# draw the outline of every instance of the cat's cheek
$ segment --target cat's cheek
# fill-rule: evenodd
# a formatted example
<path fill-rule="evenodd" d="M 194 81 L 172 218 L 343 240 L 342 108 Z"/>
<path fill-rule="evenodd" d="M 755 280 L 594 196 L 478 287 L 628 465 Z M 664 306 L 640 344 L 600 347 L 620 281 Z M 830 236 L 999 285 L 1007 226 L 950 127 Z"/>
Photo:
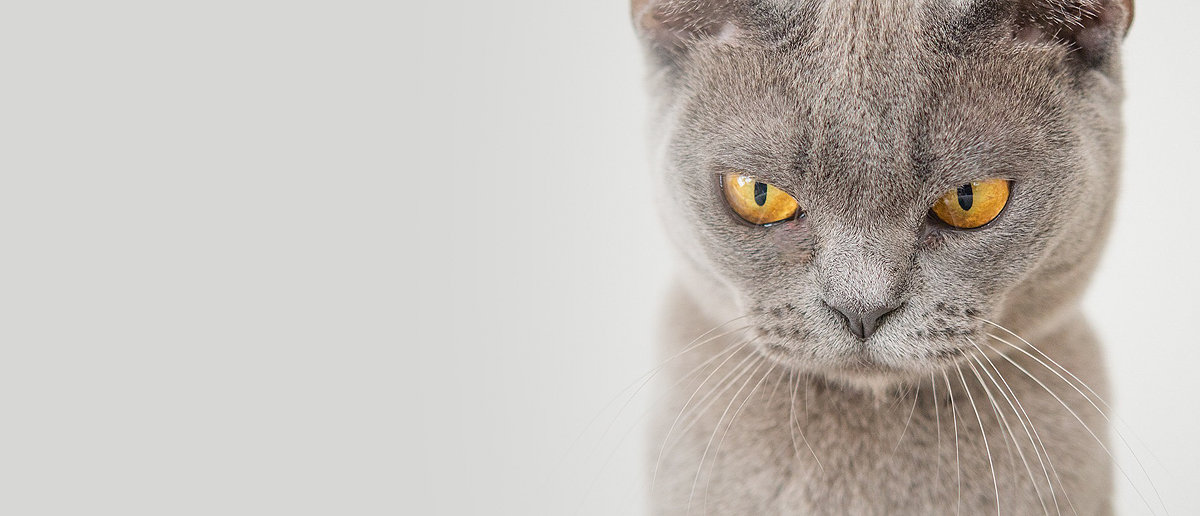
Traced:
<path fill-rule="evenodd" d="M 815 240 L 805 218 L 771 228 L 771 240 L 777 250 L 779 258 L 785 263 L 794 264 L 807 264 L 812 260 L 815 248 Z"/>

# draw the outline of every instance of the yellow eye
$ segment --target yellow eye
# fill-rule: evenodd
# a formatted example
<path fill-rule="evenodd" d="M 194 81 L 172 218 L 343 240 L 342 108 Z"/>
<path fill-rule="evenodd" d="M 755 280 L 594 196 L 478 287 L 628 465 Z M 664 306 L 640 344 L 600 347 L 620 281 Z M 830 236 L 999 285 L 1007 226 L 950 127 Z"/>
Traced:
<path fill-rule="evenodd" d="M 796 217 L 800 211 L 797 201 L 786 193 L 771 185 L 740 174 L 729 173 L 722 176 L 724 194 L 729 205 L 738 215 L 751 224 L 766 225 L 781 222 Z"/>
<path fill-rule="evenodd" d="M 1010 192 L 1008 181 L 1001 179 L 989 179 L 981 181 L 969 183 L 948 192 L 935 203 L 932 210 L 937 217 L 951 226 L 962 229 L 972 229 L 984 226 L 999 216 L 1008 201 Z"/>

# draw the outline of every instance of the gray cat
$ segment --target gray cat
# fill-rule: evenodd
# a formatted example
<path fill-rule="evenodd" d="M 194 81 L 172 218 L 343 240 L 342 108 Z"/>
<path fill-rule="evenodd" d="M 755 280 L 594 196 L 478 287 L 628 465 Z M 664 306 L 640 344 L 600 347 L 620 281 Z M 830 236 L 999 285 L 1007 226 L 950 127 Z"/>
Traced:
<path fill-rule="evenodd" d="M 1100 348 L 1078 306 L 1109 229 L 1121 158 L 1121 43 L 1134 13 L 1130 0 L 633 0 L 633 17 L 650 61 L 654 112 L 655 189 L 670 238 L 679 252 L 680 272 L 664 328 L 665 374 L 676 383 L 657 412 L 649 458 L 654 514 L 781 515 L 1112 514 L 1112 467 L 1103 402 L 1106 380 Z"/>

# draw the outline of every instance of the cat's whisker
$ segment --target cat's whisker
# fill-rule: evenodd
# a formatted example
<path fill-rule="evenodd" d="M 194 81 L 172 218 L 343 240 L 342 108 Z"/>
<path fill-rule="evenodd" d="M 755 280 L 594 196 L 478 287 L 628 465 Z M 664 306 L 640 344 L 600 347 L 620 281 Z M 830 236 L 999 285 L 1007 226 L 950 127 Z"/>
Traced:
<path fill-rule="evenodd" d="M 684 415 L 683 424 L 676 440 L 667 449 L 667 454 L 672 452 L 675 445 L 679 443 L 683 436 L 704 419 L 705 414 L 722 399 L 723 395 L 727 393 L 751 368 L 758 364 L 757 360 L 762 359 L 761 355 L 751 354 L 724 378 L 716 384 Z M 746 364 L 742 368 L 740 364 Z"/>
<path fill-rule="evenodd" d="M 1114 464 L 1134 489 L 1152 514 L 1157 514 L 1148 500 L 1119 462 L 1104 443 L 1073 409 L 1043 382 L 1018 363 L 989 344 L 983 343 L 989 348 L 1014 366 L 1040 386 L 1066 409 L 1094 439 L 1110 458 Z"/>
<path fill-rule="evenodd" d="M 1024 349 L 996 335 L 989 333 L 987 335 L 1029 356 L 1041 365 L 1054 373 L 1087 400 L 1108 423 L 1130 452 L 1151 485 L 1157 499 L 1165 514 L 1169 514 L 1169 510 L 1166 506 L 1157 488 L 1137 454 L 1115 423 L 1111 420 L 1106 412 L 1096 405 L 1096 400 L 1109 411 L 1113 411 L 1113 416 L 1125 426 L 1139 443 L 1161 465 L 1162 463 L 1154 453 L 1140 438 L 1130 425 L 1124 421 L 1100 395 L 1085 382 L 1042 350 L 1015 332 L 995 322 L 979 317 L 974 318 L 997 328 L 1014 337 L 1043 357 L 1058 369 L 1051 367 Z M 1066 374 L 1090 393 L 1091 397 L 1085 394 L 1072 382 L 1063 377 L 1058 370 Z"/>
<path fill-rule="evenodd" d="M 664 390 L 663 394 L 656 399 L 622 435 L 609 454 L 592 483 L 593 487 L 598 480 L 600 476 L 607 468 L 622 445 L 639 425 L 657 406 L 670 397 L 671 393 L 685 382 L 695 380 L 695 376 L 703 371 L 703 369 L 727 354 L 738 350 L 739 344 L 735 342 L 683 375 L 679 380 Z M 585 495 L 590 493 L 591 489 Z"/>
<path fill-rule="evenodd" d="M 993 410 L 993 418 L 1001 433 L 1005 447 L 1009 457 L 1009 463 L 1010 469 L 1009 474 L 1011 478 L 1016 478 L 1017 474 L 1016 469 L 1016 463 L 1013 452 L 1013 445 L 1016 444 L 1016 439 L 1006 421 L 1000 411 L 999 406 L 995 399 L 991 394 L 979 373 L 975 368 L 969 356 L 966 361 L 967 365 L 971 367 L 973 373 L 981 387 L 984 389 L 989 404 Z M 1016 485 L 1012 487 L 1016 492 Z"/>
<path fill-rule="evenodd" d="M 812 455 L 822 473 L 824 473 L 824 468 L 822 463 L 815 451 L 804 435 L 803 430 L 799 427 L 800 423 L 796 418 L 796 413 L 795 408 L 799 385 L 802 380 L 801 375 L 793 373 L 795 380 L 789 407 L 789 428 L 795 456 L 798 460 L 800 456 L 796 439 L 796 433 L 799 432 L 801 439 L 804 443 Z M 806 383 L 806 411 L 805 417 L 808 421 L 807 404 L 808 387 Z"/>
<path fill-rule="evenodd" d="M 1054 470 L 1054 477 L 1058 479 L 1059 486 L 1064 487 L 1051 461 L 1049 470 L 1047 467 L 1050 457 L 1031 419 L 1027 422 L 1028 416 L 1016 395 L 994 363 L 973 340 L 967 339 L 978 350 L 980 354 L 995 371 L 995 375 L 977 358 L 976 360 L 1012 410 L 1030 441 L 1046 479 L 1049 490 L 1057 513 L 1061 516 L 1061 510 L 1054 485 L 1050 475 L 1050 470 Z M 1067 500 L 1074 512 L 1073 504 L 1068 495 Z M 1045 458 L 1041 455 L 1046 452 Z M 1063 496 L 1066 496 L 1065 487 Z"/>
<path fill-rule="evenodd" d="M 986 430 L 973 398 L 973 396 L 960 366 L 956 368 L 964 389 L 968 395 L 973 411 L 977 417 L 977 421 L 980 426 L 981 433 L 988 458 L 989 466 L 993 480 L 996 499 L 997 511 L 997 515 L 1000 516 L 1001 510 L 998 482 L 988 440 L 986 434 Z"/>
<path fill-rule="evenodd" d="M 618 394 L 602 407 L 570 444 L 553 471 L 559 471 L 566 460 L 582 438 L 609 408 L 624 396 L 627 391 L 637 385 L 637 389 L 629 397 L 610 422 L 597 441 L 597 448 L 607 435 L 613 425 L 626 408 L 643 388 L 660 372 L 673 361 L 686 354 L 719 339 L 750 328 L 752 326 L 747 325 L 712 337 L 700 342 L 704 338 L 724 326 L 750 316 L 744 315 L 719 325 L 699 336 L 681 351 L 668 359 L 658 366 L 643 374 L 621 390 Z M 595 454 L 595 448 L 588 454 L 588 460 Z"/>
<path fill-rule="evenodd" d="M 1051 472 L 1057 481 L 1064 497 L 1075 516 L 1079 516 L 1076 508 L 1053 462 L 1052 458 L 1046 445 L 1034 423 L 1033 419 L 1025 409 L 1015 390 L 1010 386 L 995 363 L 984 353 L 983 358 L 990 363 L 997 376 L 1004 384 L 1008 389 L 1012 395 L 1012 399 L 1027 421 L 1032 432 L 1039 445 Z"/>
<path fill-rule="evenodd" d="M 805 382 L 805 396 L 804 401 L 805 414 L 806 421 L 810 416 L 810 398 L 811 400 L 810 391 L 812 377 L 809 378 L 810 381 Z"/>
<path fill-rule="evenodd" d="M 1016 446 L 1017 453 L 1025 467 L 1029 480 L 1034 488 L 1045 515 L 1049 516 L 1049 511 L 1044 499 L 1039 483 L 1034 477 L 1033 471 L 1021 446 L 1016 443 L 1016 438 L 1008 419 L 1003 413 L 990 389 L 984 381 L 980 371 L 969 360 L 967 362 L 990 401 L 994 411 L 1006 430 L 1009 437 Z M 1001 388 L 989 372 L 987 375 L 999 392 Z M 973 355 L 974 361 L 978 363 L 980 368 L 984 368 L 983 364 L 978 357 Z M 1032 435 L 1028 435 L 1031 443 L 1033 442 Z M 1050 482 L 1048 472 L 1045 479 Z M 1052 483 L 1050 490 L 1053 491 Z M 1003 396 L 1007 399 L 1007 395 Z"/>
<path fill-rule="evenodd" d="M 670 397 L 671 393 L 685 382 L 692 380 L 708 366 L 727 354 L 732 353 L 745 346 L 745 343 L 734 342 L 712 356 L 685 374 L 661 394 L 624 433 L 611 451 L 593 479 L 582 499 L 586 500 L 594 489 L 603 473 L 614 458 L 621 446 L 639 426 L 642 420 L 650 414 L 655 407 Z M 577 513 L 582 509 L 582 505 L 574 512 Z"/>
<path fill-rule="evenodd" d="M 702 373 L 703 369 L 722 356 L 729 353 L 736 354 L 749 346 L 750 342 L 735 343 L 725 350 L 701 364 L 687 374 L 692 380 L 692 385 L 695 385 L 697 373 Z M 725 383 L 732 376 L 751 358 L 747 357 L 740 362 L 698 400 L 694 406 L 701 406 L 712 397 Z M 682 421 L 687 421 L 695 412 L 695 408 L 688 404 L 681 408 L 680 416 Z M 695 390 L 693 396 L 699 393 L 706 382 L 701 382 Z M 678 387 L 679 381 L 670 388 L 673 390 Z M 719 366 L 711 372 L 716 373 Z M 670 395 L 670 391 L 664 394 L 664 396 Z"/>
<path fill-rule="evenodd" d="M 725 418 L 741 393 L 754 377 L 763 364 L 765 357 L 755 354 L 755 368 L 730 399 L 729 403 L 718 419 L 714 429 L 705 447 L 700 459 L 688 499 L 688 503 L 685 515 L 690 513 L 692 503 L 702 470 L 705 461 L 718 432 Z M 739 378 L 746 375 L 743 373 Z"/>
<path fill-rule="evenodd" d="M 745 326 L 740 328 L 732 330 L 716 335 L 696 344 L 690 345 L 682 351 L 668 359 L 649 373 L 649 377 L 644 380 L 622 406 L 602 435 L 601 441 L 610 429 L 612 425 L 620 415 L 637 396 L 667 365 L 686 354 L 712 342 L 736 333 L 742 332 L 743 333 L 752 326 Z M 630 389 L 627 386 L 625 390 Z"/>
<path fill-rule="evenodd" d="M 1014 337 L 1046 359 L 1069 376 L 1086 390 L 1102 405 L 1122 424 L 1128 429 L 1135 439 L 1152 457 L 1161 466 L 1166 467 L 1149 446 L 1147 446 L 1129 424 L 1115 412 L 1111 406 L 1094 390 L 1085 382 L 1074 374 L 1068 369 L 1060 364 L 1042 350 L 1011 330 L 995 322 L 979 317 L 974 318 L 997 328 Z M 989 333 L 988 335 L 1002 341 L 999 337 Z M 1112 427 L 1121 435 L 1115 424 Z M 1087 399 L 1091 402 L 1090 398 Z"/>
<path fill-rule="evenodd" d="M 741 321 L 754 315 L 755 314 L 747 314 L 729 320 L 710 329 L 694 339 L 680 351 L 668 358 L 661 364 L 651 371 L 659 371 L 671 362 L 700 347 L 708 343 L 718 339 L 753 327 L 753 324 L 747 324 L 720 334 L 711 336 L 714 332 L 732 323 Z"/>
<path fill-rule="evenodd" d="M 760 380 L 755 385 L 732 415 L 718 444 L 715 452 L 706 483 L 704 498 L 704 514 L 707 514 L 708 500 L 708 493 L 724 441 L 741 411 L 779 364 L 780 363 L 772 361 L 771 367 L 765 372 Z M 735 394 L 734 400 L 737 399 Z"/>
<path fill-rule="evenodd" d="M 625 402 L 613 417 L 600 436 L 596 445 L 585 460 L 590 460 L 620 417 L 637 396 L 649 383 L 666 364 L 664 363 L 647 378 L 641 384 Z M 699 365 L 683 376 L 668 388 L 667 392 L 673 390 L 696 373 L 720 357 L 734 349 L 738 346 L 738 342 L 734 342 Z M 708 341 L 696 345 L 701 346 L 711 341 L 731 334 L 740 330 L 736 330 L 714 337 Z"/>
<path fill-rule="evenodd" d="M 961 468 L 961 459 L 959 442 L 958 421 L 958 413 L 950 380 L 947 372 L 943 369 L 942 373 L 946 386 L 952 408 L 952 420 L 954 424 L 955 448 L 956 470 L 957 497 L 956 506 L 956 515 L 961 516 L 961 504 L 962 492 L 961 477 L 962 473 Z"/>
<path fill-rule="evenodd" d="M 941 458 L 942 442 L 940 418 L 940 399 L 937 394 L 937 382 L 934 373 L 930 372 L 933 403 L 935 411 L 935 424 L 937 439 L 937 460 L 935 472 L 935 486 L 940 486 L 940 472 Z"/>
<path fill-rule="evenodd" d="M 1028 356 L 1039 364 L 1052 372 L 1065 383 L 1066 383 L 1090 404 L 1106 421 L 1131 454 L 1149 483 L 1165 513 L 1169 515 L 1169 511 L 1164 502 L 1146 468 L 1129 442 L 1105 410 L 1096 405 L 1096 400 L 1111 411 L 1112 407 L 1097 393 L 1068 369 L 1060 364 L 1047 354 L 1020 336 L 1003 327 L 985 320 L 991 324 L 1014 336 L 1058 368 L 1056 369 L 1052 367 L 1026 350 L 996 335 L 989 333 L 987 335 L 1007 345 Z M 1059 370 L 1065 373 L 1085 388 L 1091 395 L 1086 394 L 1073 382 L 1064 377 Z M 1128 424 L 1124 425 L 1133 433 L 1132 429 Z M 1117 414 L 1113 416 L 1122 421 Z"/>
<path fill-rule="evenodd" d="M 665 436 L 656 461 L 653 474 L 650 492 L 653 493 L 656 485 L 656 481 L 665 449 L 676 426 L 679 422 L 690 403 L 699 393 L 711 378 L 727 364 L 737 353 L 751 344 L 755 340 L 751 340 L 739 345 L 736 350 L 720 363 L 713 370 L 700 384 L 684 404 Z M 746 363 L 744 359 L 742 363 Z"/>
<path fill-rule="evenodd" d="M 1023 343 L 1057 367 L 1052 367 L 1042 360 L 1028 351 L 996 335 L 989 333 L 987 335 L 1026 355 L 1054 374 L 1078 393 L 1101 415 L 1120 439 L 1136 462 L 1142 473 L 1149 482 L 1156 497 L 1165 514 L 1170 514 L 1158 490 L 1143 463 L 1120 429 L 1110 417 L 1107 412 L 1096 404 L 1096 400 L 1111 412 L 1113 408 L 1098 394 L 1089 386 L 1070 371 L 1031 343 L 1007 329 L 995 324 L 991 323 L 1008 333 L 1013 335 Z M 1075 383 L 1063 376 L 1059 370 L 1068 375 L 1092 395 L 1085 394 Z M 1136 434 L 1130 425 L 1125 423 L 1126 427 L 1142 445 L 1145 449 L 1149 450 Z M 1118 421 L 1124 422 L 1119 416 L 1114 414 Z"/>
<path fill-rule="evenodd" d="M 782 373 L 777 377 L 775 385 L 767 399 L 766 403 L 769 407 L 775 396 L 780 386 L 783 384 L 783 380 L 787 375 L 786 373 Z"/>
<path fill-rule="evenodd" d="M 914 401 L 909 414 L 904 428 L 898 441 L 890 455 L 888 461 L 892 460 L 901 445 L 911 423 L 919 400 L 920 390 L 920 384 L 917 383 L 914 397 Z"/>
<path fill-rule="evenodd" d="M 1062 480 L 1062 476 L 1058 475 L 1058 471 L 1050 455 L 1050 451 L 1046 446 L 1042 436 L 1038 431 L 1037 425 L 1033 425 L 1033 419 L 1026 410 L 1016 392 L 1000 372 L 1000 368 L 984 353 L 983 358 L 991 364 L 992 370 L 996 370 L 996 375 L 1013 396 L 1013 401 L 1020 410 L 1021 414 L 1024 414 L 1030 428 L 1033 432 L 1033 437 L 1037 439 L 1040 450 L 1039 454 L 1045 456 L 1045 463 L 1050 465 L 1050 473 L 1054 475 L 1062 492 L 1062 496 L 1067 499 L 1067 504 L 1075 516 L 1079 516 L 1079 510 L 1075 508 L 1075 504 Z M 1056 496 L 1054 485 L 1050 484 L 1051 496 Z M 1061 513 L 1062 509 L 1058 507 L 1057 497 L 1055 499 L 1055 508 Z M 1038 451 L 1038 447 L 1034 445 L 1034 451 Z"/>
<path fill-rule="evenodd" d="M 705 415 L 742 378 L 746 376 L 753 369 L 761 365 L 759 356 L 751 353 L 737 365 L 709 390 L 690 411 L 686 417 L 690 419 L 679 431 L 674 442 L 670 441 L 670 435 L 664 438 L 663 448 L 660 452 L 660 457 L 669 456 L 674 450 L 674 446 L 683 441 L 684 438 L 696 424 L 703 420 Z M 680 414 L 682 417 L 688 408 L 686 403 Z M 720 421 L 716 424 L 719 428 Z"/>
<path fill-rule="evenodd" d="M 898 396 L 893 397 L 889 403 L 886 414 L 890 415 L 893 410 L 903 401 L 912 390 L 911 386 L 907 385 L 903 385 L 903 389 Z"/>
<path fill-rule="evenodd" d="M 1060 364 L 1039 348 L 1019 335 L 1005 327 L 989 320 L 975 316 L 975 319 L 995 327 L 1011 335 L 1036 352 L 1065 373 L 1077 382 L 1101 403 L 1111 410 L 1111 406 L 1108 405 L 1099 394 L 1065 367 Z M 993 334 L 989 333 L 987 335 L 992 337 L 1013 347 L 1020 350 L 1021 348 L 1012 344 Z M 1043 366 L 1054 371 L 1055 369 L 1048 366 L 1043 363 Z"/>

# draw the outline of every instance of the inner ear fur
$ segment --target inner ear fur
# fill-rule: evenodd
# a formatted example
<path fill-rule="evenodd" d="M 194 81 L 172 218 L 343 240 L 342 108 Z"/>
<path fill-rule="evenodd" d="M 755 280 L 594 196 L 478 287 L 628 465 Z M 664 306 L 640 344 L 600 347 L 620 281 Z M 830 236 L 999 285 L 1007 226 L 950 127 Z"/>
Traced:
<path fill-rule="evenodd" d="M 1118 47 L 1131 26 L 1134 14 L 1134 0 L 1022 0 L 1017 19 L 1016 36 L 1019 41 L 1031 43 L 1055 43 L 1065 45 L 1077 52 L 1084 62 L 1091 65 L 1099 64 Z"/>

